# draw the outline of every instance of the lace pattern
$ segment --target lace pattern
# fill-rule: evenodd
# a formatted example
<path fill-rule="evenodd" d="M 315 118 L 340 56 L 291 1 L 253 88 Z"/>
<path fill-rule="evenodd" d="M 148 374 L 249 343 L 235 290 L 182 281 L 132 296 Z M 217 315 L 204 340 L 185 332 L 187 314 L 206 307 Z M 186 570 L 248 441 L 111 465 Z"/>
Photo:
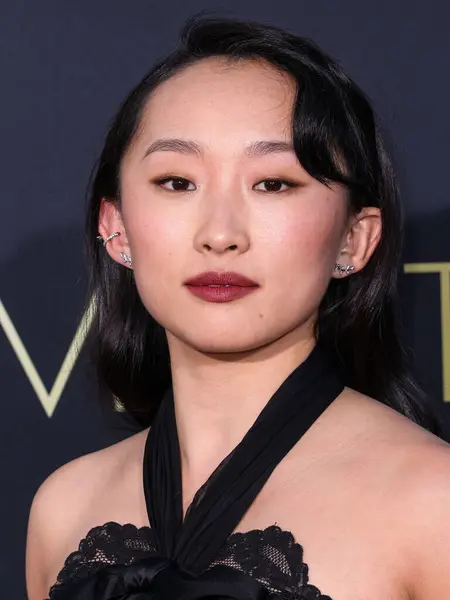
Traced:
<path fill-rule="evenodd" d="M 292 600 L 331 600 L 330 596 L 322 595 L 318 589 L 309 583 L 308 567 L 303 561 L 303 547 L 295 541 L 292 534 L 274 524 L 263 530 L 254 529 L 244 533 L 238 532 L 232 534 L 210 567 L 217 565 L 224 565 L 245 572 L 259 581 L 274 597 Z M 101 526 L 93 527 L 80 543 L 78 550 L 70 554 L 49 593 L 50 600 L 53 592 L 58 586 L 70 580 L 77 581 L 90 575 L 107 566 L 116 564 L 129 565 L 138 560 L 157 553 L 152 529 L 148 527 L 138 528 L 131 524 L 120 525 L 114 522 L 109 522 Z"/>
<path fill-rule="evenodd" d="M 128 565 L 145 557 L 156 553 L 156 548 L 153 539 L 153 531 L 148 527 L 138 528 L 131 524 L 120 525 L 114 522 L 109 522 L 101 526 L 93 527 L 80 543 L 77 551 L 72 552 L 66 559 L 63 567 L 59 574 L 55 583 L 50 589 L 50 599 L 54 588 L 70 579 L 77 581 L 94 573 L 103 567 L 118 564 Z"/>

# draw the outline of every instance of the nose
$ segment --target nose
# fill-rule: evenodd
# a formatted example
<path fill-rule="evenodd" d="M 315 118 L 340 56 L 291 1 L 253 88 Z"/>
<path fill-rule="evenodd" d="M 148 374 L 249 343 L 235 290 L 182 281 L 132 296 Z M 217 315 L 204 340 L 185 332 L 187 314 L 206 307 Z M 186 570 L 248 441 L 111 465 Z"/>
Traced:
<path fill-rule="evenodd" d="M 250 240 L 246 223 L 245 209 L 242 202 L 236 199 L 232 200 L 229 196 L 221 199 L 209 197 L 204 204 L 200 221 L 194 240 L 195 249 L 199 252 L 204 253 L 215 253 L 220 255 L 231 251 L 237 254 L 245 253 L 250 248 Z"/>

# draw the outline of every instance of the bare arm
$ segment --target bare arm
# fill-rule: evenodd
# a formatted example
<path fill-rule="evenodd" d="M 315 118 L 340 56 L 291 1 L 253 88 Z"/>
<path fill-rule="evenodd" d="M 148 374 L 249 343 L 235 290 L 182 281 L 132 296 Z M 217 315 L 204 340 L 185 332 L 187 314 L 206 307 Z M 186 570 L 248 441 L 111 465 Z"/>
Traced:
<path fill-rule="evenodd" d="M 411 583 L 411 599 L 416 600 L 443 600 L 450 597 L 450 450 L 448 446 L 438 446 L 425 452 L 417 461 L 417 471 L 415 476 L 417 483 L 410 497 L 411 502 L 405 501 L 405 509 L 408 513 L 409 531 L 405 531 L 408 540 L 409 568 L 409 579 Z"/>
<path fill-rule="evenodd" d="M 37 493 L 33 501 L 29 517 L 26 548 L 26 583 L 28 596 L 28 600 L 45 600 L 48 596 L 48 570 L 49 550 L 48 546 L 49 542 L 46 535 L 46 514 L 48 510 L 46 496 L 45 483 Z"/>
<path fill-rule="evenodd" d="M 49 589 L 63 565 L 66 553 L 75 547 L 79 539 L 79 532 L 84 530 L 84 520 L 89 512 L 89 508 L 93 495 L 93 481 L 99 480 L 94 453 L 77 459 L 63 466 L 47 478 L 36 493 L 31 507 L 28 526 L 26 549 L 26 580 L 28 600 L 43 600 L 48 598 Z"/>

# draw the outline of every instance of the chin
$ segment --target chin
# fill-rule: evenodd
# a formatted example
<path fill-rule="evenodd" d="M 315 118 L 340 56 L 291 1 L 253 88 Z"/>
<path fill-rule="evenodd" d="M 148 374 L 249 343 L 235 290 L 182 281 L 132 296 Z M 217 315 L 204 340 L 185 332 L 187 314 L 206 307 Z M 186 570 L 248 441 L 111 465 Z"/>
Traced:
<path fill-rule="evenodd" d="M 197 345 L 196 350 L 204 354 L 215 355 L 234 355 L 248 353 L 252 352 L 256 350 L 260 347 L 258 344 L 236 344 L 235 342 L 231 342 L 227 344 L 217 344 L 217 343 L 205 345 Z"/>
<path fill-rule="evenodd" d="M 268 344 L 271 340 L 265 338 L 260 340 L 254 335 L 243 335 L 242 331 L 234 331 L 230 328 L 225 332 L 214 332 L 213 328 L 209 328 L 203 335 L 198 330 L 194 332 L 184 332 L 178 336 L 175 332 L 172 334 L 182 343 L 187 345 L 199 352 L 206 354 L 234 354 L 250 352 L 256 350 L 262 346 Z"/>

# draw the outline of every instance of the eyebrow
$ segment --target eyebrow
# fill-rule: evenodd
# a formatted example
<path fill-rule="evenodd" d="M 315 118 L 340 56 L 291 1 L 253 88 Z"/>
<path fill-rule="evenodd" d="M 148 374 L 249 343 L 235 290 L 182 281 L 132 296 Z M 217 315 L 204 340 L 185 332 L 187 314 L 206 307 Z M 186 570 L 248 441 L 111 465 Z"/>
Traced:
<path fill-rule="evenodd" d="M 154 141 L 147 149 L 144 154 L 143 159 L 155 152 L 164 151 L 169 151 L 189 155 L 196 155 L 200 157 L 204 156 L 204 150 L 199 144 L 193 141 L 174 138 L 165 138 Z M 260 140 L 252 143 L 245 148 L 245 156 L 251 158 L 260 157 L 274 153 L 294 152 L 294 147 L 291 143 L 280 140 Z"/>

